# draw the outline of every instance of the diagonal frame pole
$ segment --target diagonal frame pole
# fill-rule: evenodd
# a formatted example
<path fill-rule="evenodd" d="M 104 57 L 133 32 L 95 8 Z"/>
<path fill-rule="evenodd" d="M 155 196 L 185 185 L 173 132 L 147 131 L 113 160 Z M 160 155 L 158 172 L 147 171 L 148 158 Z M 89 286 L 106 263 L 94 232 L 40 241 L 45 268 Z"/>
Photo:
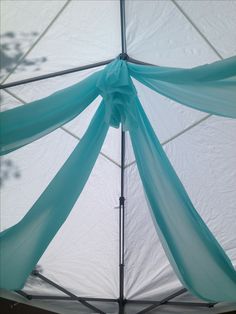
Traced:
<path fill-rule="evenodd" d="M 106 65 L 114 60 L 115 59 L 110 59 L 104 61 L 98 62 L 91 64 L 81 66 L 68 69 L 51 73 L 34 77 L 26 79 L 8 83 L 0 85 L 0 90 L 17 86 L 34 82 L 52 78 L 81 71 L 98 67 Z"/>
<path fill-rule="evenodd" d="M 39 273 L 40 272 L 36 270 L 32 272 L 32 276 L 33 275 L 39 278 L 45 282 L 51 285 L 60 291 L 67 295 L 73 300 L 75 300 L 79 302 L 85 306 L 86 307 L 95 312 L 95 313 L 106 314 L 105 312 L 92 305 L 86 301 L 84 299 L 77 296 L 59 285 L 46 277 Z M 21 293 L 17 292 L 22 295 L 22 291 Z M 32 297 L 31 298 L 32 300 Z"/>
<path fill-rule="evenodd" d="M 142 314 L 147 313 L 151 311 L 159 306 L 164 304 L 168 302 L 170 300 L 180 295 L 181 295 L 186 292 L 186 289 L 184 288 L 174 293 L 160 301 L 155 304 L 152 305 L 147 307 L 147 308 L 143 310 L 138 312 L 137 314 Z"/>

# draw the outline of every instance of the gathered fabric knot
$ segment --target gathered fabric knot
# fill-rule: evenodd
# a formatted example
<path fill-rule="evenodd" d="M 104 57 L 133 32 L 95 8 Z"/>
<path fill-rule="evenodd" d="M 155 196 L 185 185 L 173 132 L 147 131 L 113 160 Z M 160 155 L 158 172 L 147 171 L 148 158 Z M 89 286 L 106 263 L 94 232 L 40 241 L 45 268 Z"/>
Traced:
<path fill-rule="evenodd" d="M 105 119 L 108 124 L 118 129 L 121 122 L 125 131 L 138 126 L 137 125 L 136 101 L 137 95 L 136 90 L 129 75 L 127 66 L 125 61 L 121 60 L 115 60 L 106 67 L 102 76 L 97 82 L 97 86 L 104 101 L 106 109 Z"/>

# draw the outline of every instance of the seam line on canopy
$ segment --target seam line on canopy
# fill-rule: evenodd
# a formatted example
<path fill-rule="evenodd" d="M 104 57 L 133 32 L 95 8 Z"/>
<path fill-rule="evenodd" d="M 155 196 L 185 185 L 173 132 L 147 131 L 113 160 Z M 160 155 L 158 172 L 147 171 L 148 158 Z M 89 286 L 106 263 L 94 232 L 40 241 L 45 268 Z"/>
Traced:
<path fill-rule="evenodd" d="M 205 121 L 213 115 L 211 114 L 207 114 L 207 115 L 185 128 L 181 131 L 176 134 L 160 144 L 163 146 L 167 144 L 180 136 L 184 134 L 188 131 L 190 130 L 201 123 Z M 136 160 L 133 161 L 125 166 L 125 168 L 127 168 L 132 165 L 136 163 Z"/>
<path fill-rule="evenodd" d="M 177 0 L 171 0 L 172 2 L 177 8 L 184 16 L 188 21 L 194 28 L 204 40 L 210 47 L 215 53 L 219 58 L 223 60 L 224 59 L 223 57 L 211 43 L 209 40 L 196 25 L 190 18 L 187 14 L 182 8 L 176 1 Z"/>
<path fill-rule="evenodd" d="M 18 67 L 25 59 L 28 55 L 39 42 L 44 36 L 48 31 L 54 23 L 59 17 L 69 4 L 71 1 L 72 0 L 67 0 L 67 1 L 63 6 L 57 13 L 55 17 L 53 19 L 44 30 L 37 39 L 32 45 L 21 58 L 20 58 L 15 66 L 10 72 L 3 80 L 1 83 L 2 84 L 7 81 L 9 77 L 13 74 Z"/>
<path fill-rule="evenodd" d="M 61 127 L 58 128 L 60 129 L 76 139 L 76 140 L 80 141 L 82 139 L 76 135 L 72 132 L 65 128 L 66 127 L 61 126 Z M 108 161 L 112 162 L 112 163 L 120 168 L 121 168 L 121 165 L 117 162 L 102 152 L 102 151 L 98 154 L 100 155 L 107 159 Z M 13 93 L 7 90 L 3 90 L 7 93 L 22 103 L 26 104 L 26 102 L 22 99 Z"/>
<path fill-rule="evenodd" d="M 63 126 L 59 128 L 62 129 L 62 130 L 70 135 L 76 139 L 80 141 L 82 139 L 75 134 L 64 127 Z M 99 153 L 99 154 L 114 164 L 120 168 L 121 168 L 120 164 L 108 156 L 102 152 Z"/>

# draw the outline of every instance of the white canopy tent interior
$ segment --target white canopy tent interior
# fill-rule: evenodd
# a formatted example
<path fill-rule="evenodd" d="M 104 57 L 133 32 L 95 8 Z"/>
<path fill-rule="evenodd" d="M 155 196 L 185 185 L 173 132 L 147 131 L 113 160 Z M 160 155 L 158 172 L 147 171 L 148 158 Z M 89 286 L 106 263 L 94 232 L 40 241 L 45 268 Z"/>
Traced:
<path fill-rule="evenodd" d="M 120 1 L 46 0 L 1 0 L 1 67 L 1 84 L 6 84 L 29 78 L 114 59 L 122 52 L 122 38 L 120 12 Z M 170 160 L 188 193 L 195 207 L 236 267 L 236 120 L 218 117 L 185 107 L 152 91 L 134 80 L 141 102 Z M 110 128 L 102 150 L 88 181 L 66 222 L 59 231 L 38 263 L 42 275 L 79 297 L 119 299 L 119 209 L 121 161 L 121 130 Z M 162 1 L 126 0 L 125 5 L 125 35 L 128 57 L 152 64 L 188 68 L 230 57 L 236 54 L 236 1 L 223 0 L 185 1 L 166 0 Z M 128 300 L 161 300 L 182 289 L 181 284 L 171 267 L 156 233 L 146 201 L 129 138 L 126 134 L 125 149 L 124 182 L 125 210 L 124 221 L 124 297 Z M 79 117 L 48 135 L 2 158 L 1 177 L 1 231 L 16 224 L 28 211 L 66 160 L 84 133 L 99 103 L 97 98 Z M 98 66 L 92 68 L 16 86 L 4 88 L 1 92 L 1 110 L 6 110 L 39 99 L 79 81 L 103 67 Z M 39 300 L 28 300 L 14 293 L 2 291 L 1 296 L 61 313 L 94 313 L 77 301 Z M 236 308 L 236 304 L 221 303 L 211 308 L 205 307 L 162 305 L 151 313 L 218 313 Z M 30 276 L 23 290 L 28 294 L 50 296 L 65 296 L 60 291 L 36 277 Z M 106 313 L 118 313 L 117 302 L 90 302 Z M 125 313 L 131 314 L 143 310 L 148 305 L 127 303 Z M 171 301 L 202 302 L 187 292 Z"/>

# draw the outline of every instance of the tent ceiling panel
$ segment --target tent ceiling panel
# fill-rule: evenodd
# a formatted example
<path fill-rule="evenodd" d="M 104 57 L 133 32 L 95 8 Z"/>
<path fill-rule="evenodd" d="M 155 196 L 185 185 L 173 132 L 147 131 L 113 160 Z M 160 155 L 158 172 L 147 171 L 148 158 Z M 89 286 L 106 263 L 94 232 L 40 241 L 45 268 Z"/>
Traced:
<path fill-rule="evenodd" d="M 42 0 L 35 1 L 21 0 L 19 1 L 1 1 L 1 75 L 1 79 L 11 72 L 20 60 L 28 51 L 39 38 L 42 33 L 67 2 L 63 0 L 46 1 Z M 27 57 L 21 64 L 19 68 L 23 73 L 28 71 L 28 67 L 36 71 L 39 65 L 44 61 L 41 56 L 37 58 L 32 59 Z"/>
<path fill-rule="evenodd" d="M 52 25 L 37 45 L 32 49 L 27 58 L 31 60 L 39 58 L 46 58 L 45 62 L 40 64 L 40 69 L 36 72 L 39 75 L 66 69 L 94 63 L 116 57 L 121 52 L 120 27 L 120 20 L 119 1 L 78 1 L 70 1 L 66 8 Z M 6 82 L 13 81 L 31 77 L 37 74 L 31 68 L 23 72 L 18 67 Z"/>
<path fill-rule="evenodd" d="M 197 25 L 199 29 L 208 39 L 211 43 L 218 51 L 221 55 L 225 58 L 235 55 L 236 51 L 235 47 L 236 39 L 236 32 L 234 31 L 236 28 L 236 2 L 233 0 L 209 1 L 211 0 L 199 1 L 181 1 L 177 1 L 178 4 L 195 24 Z"/>
<path fill-rule="evenodd" d="M 21 102 L 15 98 L 10 95 L 9 93 L 2 90 L 0 94 L 0 107 L 1 111 L 3 111 L 11 109 L 16 107 L 17 106 L 21 105 Z"/>
<path fill-rule="evenodd" d="M 154 64 L 178 67 L 190 67 L 215 61 L 219 58 L 201 36 L 178 9 L 172 1 L 142 1 L 126 1 L 127 44 L 128 54 L 133 58 Z M 208 7 L 214 6 L 213 3 Z"/>
<path fill-rule="evenodd" d="M 3 39 L 9 41 L 2 52 L 6 64 L 3 74 L 15 67 L 22 56 L 27 55 L 6 81 L 8 82 L 106 60 L 117 56 L 121 51 L 119 1 L 19 1 L 2 1 L 3 8 L 8 11 L 4 20 Z M 120 194 L 120 170 L 116 163 L 120 164 L 120 130 L 111 128 L 101 151 L 110 158 L 100 155 L 85 187 L 67 220 L 51 243 L 39 262 L 44 275 L 80 296 L 117 298 L 119 294 L 118 253 L 118 202 Z M 236 28 L 234 1 L 178 1 L 176 6 L 175 1 L 126 1 L 126 13 L 128 54 L 133 58 L 156 64 L 179 67 L 190 67 L 217 60 L 221 53 L 225 58 L 235 53 L 235 34 L 231 31 Z M 235 232 L 236 228 L 235 206 L 236 202 L 236 150 L 231 148 L 236 146 L 236 123 L 232 120 L 213 116 L 164 145 L 165 150 L 190 196 L 196 208 L 236 266 Z M 65 161 L 85 131 L 99 103 L 98 99 L 78 117 L 65 126 L 66 132 L 60 129 L 2 158 L 3 164 L 1 176 L 1 230 L 18 222 L 33 204 Z M 170 266 L 156 233 L 149 211 L 136 165 L 132 164 L 125 172 L 125 298 L 160 299 L 181 288 L 181 284 Z M 207 115 L 183 106 L 155 93 L 139 83 L 135 82 L 141 102 L 161 142 L 167 141 Z M 2 111 L 22 104 L 20 100 L 28 102 L 41 98 L 79 81 L 99 68 L 8 89 L 1 94 Z M 30 277 L 26 285 L 26 291 L 37 294 L 56 294 L 55 289 Z M 49 302 L 45 307 L 65 314 L 78 312 L 78 303 L 64 303 L 63 308 L 56 303 Z M 187 309 L 163 307 L 155 313 L 204 313 L 204 309 Z M 126 165 L 134 160 L 130 139 L 126 135 Z M 118 309 L 112 305 L 106 307 L 106 312 L 115 313 Z M 178 300 L 194 300 L 188 294 Z M 44 306 L 44 301 L 33 301 L 35 305 Z M 126 310 L 131 314 L 134 308 L 128 305 Z M 178 5 L 186 12 L 188 18 L 179 10 Z M 90 313 L 81 307 L 81 313 Z M 209 311 L 217 313 L 217 308 Z"/>
<path fill-rule="evenodd" d="M 38 263 L 42 269 L 44 275 L 70 291 L 80 296 L 101 297 L 117 298 L 118 294 L 118 213 L 117 207 L 119 198 L 120 187 L 118 178 L 120 173 L 119 168 L 100 156 L 97 161 L 93 170 L 85 187 L 68 218 L 51 243 L 41 259 Z M 26 291 L 41 293 L 46 293 L 41 289 L 35 289 L 35 283 L 31 280 L 26 287 Z M 54 288 L 51 288 L 50 294 L 54 292 Z"/>

